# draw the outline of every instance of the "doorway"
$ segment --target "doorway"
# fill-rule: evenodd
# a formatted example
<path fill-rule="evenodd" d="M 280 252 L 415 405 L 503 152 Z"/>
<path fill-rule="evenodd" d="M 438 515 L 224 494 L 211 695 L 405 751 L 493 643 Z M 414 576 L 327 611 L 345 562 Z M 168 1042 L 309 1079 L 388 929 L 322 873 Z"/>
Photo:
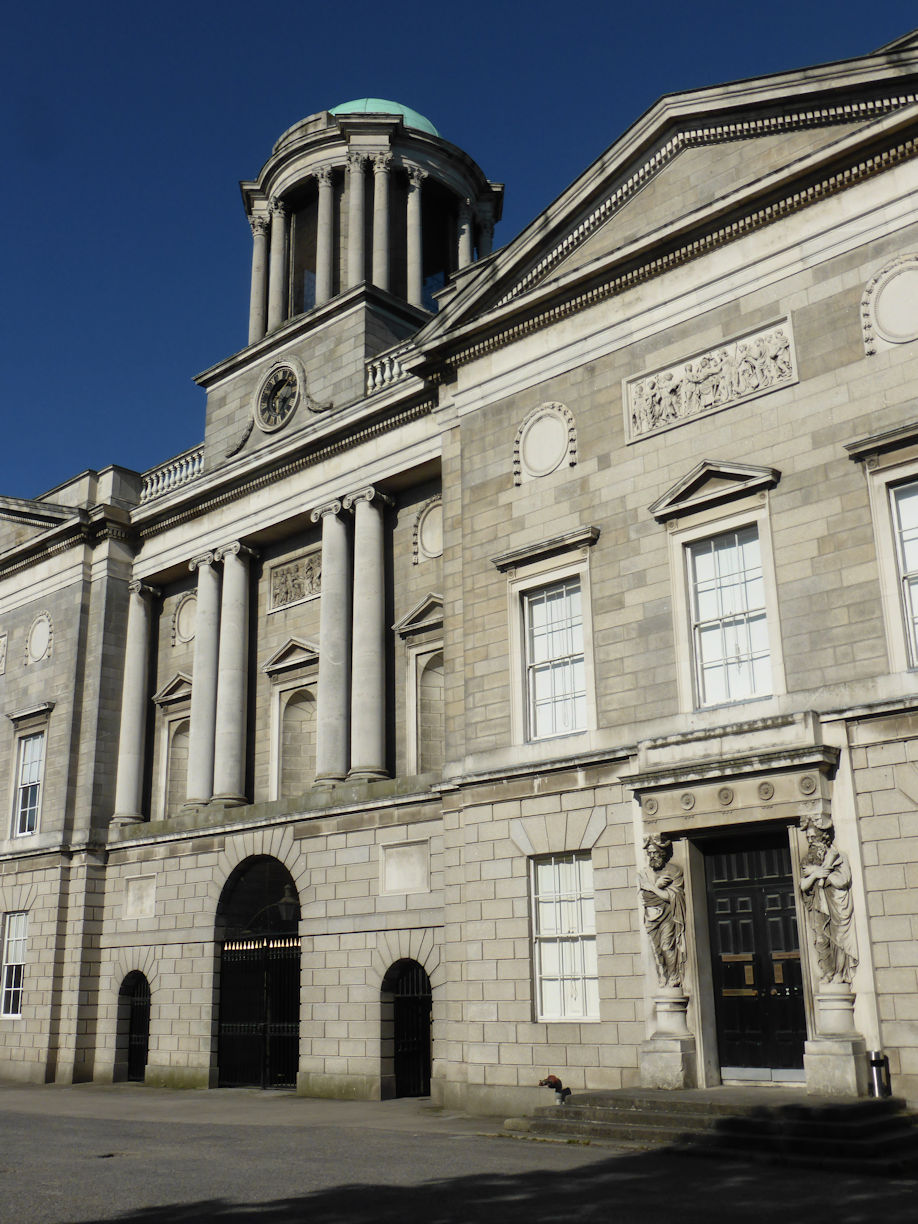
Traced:
<path fill-rule="evenodd" d="M 716 1024 L 721 1074 L 724 1079 L 793 1080 L 802 1078 L 806 1025 L 795 893 L 787 831 L 782 828 L 771 832 L 703 843 L 709 915 Z"/>
<path fill-rule="evenodd" d="M 124 1042 L 122 1049 L 126 1054 L 126 1061 L 121 1063 L 120 1075 L 133 1082 L 144 1082 L 149 1049 L 151 992 L 149 982 L 141 971 L 132 971 L 125 978 L 119 991 L 119 1028 L 121 1032 L 120 1040 Z"/>
<path fill-rule="evenodd" d="M 246 860 L 229 878 L 218 909 L 218 939 L 220 959 L 217 1040 L 218 1084 L 222 1087 L 294 1088 L 299 1057 L 300 967 L 301 953 L 297 931 L 300 909 L 292 879 L 283 864 L 265 855 Z"/>
<path fill-rule="evenodd" d="M 382 984 L 384 1028 L 388 1019 L 392 1026 L 392 1071 L 394 1075 L 395 1097 L 425 1097 L 430 1095 L 431 1065 L 431 1017 L 432 997 L 430 979 L 421 965 L 412 959 L 402 959 L 393 964 L 387 972 Z"/>

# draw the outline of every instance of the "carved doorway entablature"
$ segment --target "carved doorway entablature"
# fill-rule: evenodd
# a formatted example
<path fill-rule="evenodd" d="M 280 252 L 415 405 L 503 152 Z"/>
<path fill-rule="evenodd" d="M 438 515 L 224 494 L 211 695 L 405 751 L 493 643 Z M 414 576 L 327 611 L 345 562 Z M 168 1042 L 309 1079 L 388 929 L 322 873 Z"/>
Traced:
<path fill-rule="evenodd" d="M 699 829 L 726 828 L 762 822 L 797 824 L 802 816 L 830 815 L 832 783 L 840 756 L 837 748 L 819 745 L 811 747 L 779 750 L 655 769 L 622 777 L 623 784 L 629 787 L 640 805 L 646 831 L 676 837 L 690 835 Z"/>

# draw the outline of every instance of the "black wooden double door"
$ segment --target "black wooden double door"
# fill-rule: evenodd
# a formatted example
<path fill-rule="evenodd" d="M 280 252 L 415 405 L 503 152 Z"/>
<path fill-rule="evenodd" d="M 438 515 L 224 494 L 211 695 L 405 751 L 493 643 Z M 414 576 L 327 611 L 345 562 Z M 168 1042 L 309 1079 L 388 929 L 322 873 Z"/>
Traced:
<path fill-rule="evenodd" d="M 266 1088 L 295 1087 L 299 1052 L 299 1024 L 300 942 L 296 936 L 270 935 L 228 941 L 222 950 L 218 1034 L 218 1059 L 219 1085 L 227 1087 L 252 1086 Z"/>
<path fill-rule="evenodd" d="M 795 894 L 787 832 L 783 829 L 765 834 L 704 845 L 720 1068 L 788 1070 L 802 1068 L 806 1029 Z"/>

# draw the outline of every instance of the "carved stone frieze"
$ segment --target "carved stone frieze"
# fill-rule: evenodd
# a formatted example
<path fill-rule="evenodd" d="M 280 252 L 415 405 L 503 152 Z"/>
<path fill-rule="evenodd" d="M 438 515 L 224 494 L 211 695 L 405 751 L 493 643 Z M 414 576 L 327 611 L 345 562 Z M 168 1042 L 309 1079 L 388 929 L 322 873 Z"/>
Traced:
<path fill-rule="evenodd" d="M 668 774 L 636 776 L 630 783 L 640 801 L 643 823 L 648 833 L 676 837 L 694 828 L 727 827 L 747 822 L 778 821 L 785 824 L 803 819 L 824 819 L 830 810 L 831 786 L 830 776 L 835 766 L 835 754 L 822 748 L 801 754 L 798 761 L 774 761 L 769 769 L 764 759 L 749 762 L 751 768 L 749 773 L 731 771 L 729 776 L 704 768 L 677 769 Z M 768 768 L 767 778 L 762 776 L 762 766 Z"/>
<path fill-rule="evenodd" d="M 321 592 L 321 551 L 316 550 L 289 562 L 273 567 L 270 576 L 270 610 L 274 610 L 318 596 Z"/>
<path fill-rule="evenodd" d="M 766 328 L 742 335 L 694 356 L 646 375 L 625 381 L 623 389 L 628 435 L 631 440 L 677 426 L 684 421 L 711 413 L 797 381 L 796 363 L 790 322 L 785 319 Z"/>

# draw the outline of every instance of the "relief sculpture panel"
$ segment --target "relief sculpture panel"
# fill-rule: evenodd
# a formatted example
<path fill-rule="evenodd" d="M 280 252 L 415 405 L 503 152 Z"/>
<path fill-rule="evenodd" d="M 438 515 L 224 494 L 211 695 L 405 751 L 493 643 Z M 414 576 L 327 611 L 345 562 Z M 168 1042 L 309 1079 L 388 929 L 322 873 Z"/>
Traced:
<path fill-rule="evenodd" d="M 626 380 L 623 394 L 630 440 L 677 426 L 687 419 L 705 415 L 797 381 L 792 332 L 788 319 L 741 336 L 709 350 L 636 379 Z"/>
<path fill-rule="evenodd" d="M 300 557 L 290 562 L 276 566 L 272 569 L 270 577 L 270 607 L 272 611 L 319 595 L 321 590 L 321 552 L 317 551 Z"/>

